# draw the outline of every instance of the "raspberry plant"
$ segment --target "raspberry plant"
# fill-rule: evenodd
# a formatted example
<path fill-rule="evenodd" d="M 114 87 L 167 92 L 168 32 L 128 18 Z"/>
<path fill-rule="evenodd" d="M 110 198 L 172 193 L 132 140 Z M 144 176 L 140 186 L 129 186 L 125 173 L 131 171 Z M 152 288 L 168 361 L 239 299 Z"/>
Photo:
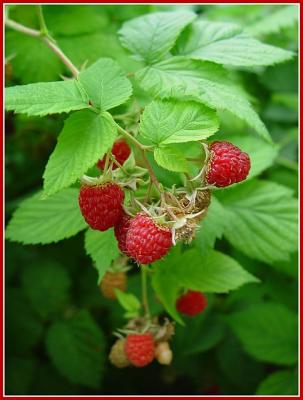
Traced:
<path fill-rule="evenodd" d="M 260 71 L 268 66 L 289 61 L 295 57 L 295 52 L 264 43 L 236 24 L 202 18 L 189 9 L 149 13 L 126 21 L 117 32 L 122 47 L 127 51 L 131 70 L 114 58 L 102 57 L 95 61 L 82 64 L 69 57 L 51 35 L 47 23 L 51 13 L 44 18 L 42 7 L 37 7 L 40 30 L 33 29 L 13 20 L 8 12 L 6 19 L 7 27 L 28 37 L 34 37 L 53 52 L 65 68 L 62 80 L 31 83 L 7 87 L 5 95 L 6 110 L 32 117 L 43 117 L 64 113 L 64 124 L 43 175 L 43 188 L 20 204 L 9 223 L 6 232 L 6 239 L 28 245 L 56 243 L 84 231 L 84 247 L 98 273 L 95 285 L 100 287 L 100 295 L 119 302 L 124 310 L 125 321 L 122 326 L 114 326 L 114 334 L 118 337 L 108 352 L 111 363 L 119 368 L 144 367 L 156 360 L 159 364 L 170 365 L 184 351 L 191 354 L 210 349 L 221 341 L 227 328 L 233 332 L 248 354 L 260 361 L 275 363 L 290 368 L 277 373 L 292 374 L 296 358 L 296 319 L 291 310 L 274 302 L 253 304 L 246 310 L 236 310 L 224 317 L 223 295 L 238 289 L 248 287 L 262 287 L 262 277 L 250 263 L 259 262 L 276 267 L 297 250 L 297 202 L 288 187 L 257 177 L 271 166 L 278 153 L 269 131 L 256 111 L 254 100 L 241 85 L 239 71 Z M 90 315 L 82 310 L 68 313 L 49 328 L 46 340 L 47 352 L 59 372 L 71 382 L 97 388 L 101 373 L 94 360 L 104 361 L 105 350 L 98 347 L 102 334 Z M 81 343 L 72 344 L 81 326 L 97 349 L 87 359 L 81 352 Z M 40 270 L 27 273 L 24 283 L 32 300 L 37 301 L 30 289 L 31 279 L 43 279 L 43 265 Z M 140 295 L 127 286 L 127 276 L 133 277 L 141 275 Z M 67 345 L 79 358 L 74 366 L 64 350 Z M 233 250 L 229 252 L 216 244 L 223 236 Z M 184 326 L 194 327 L 191 338 L 184 335 Z M 63 335 L 70 338 L 70 343 L 63 343 Z M 64 274 L 60 283 L 65 293 Z M 95 370 L 90 376 L 86 368 Z M 204 342 L 197 342 L 201 333 Z"/>

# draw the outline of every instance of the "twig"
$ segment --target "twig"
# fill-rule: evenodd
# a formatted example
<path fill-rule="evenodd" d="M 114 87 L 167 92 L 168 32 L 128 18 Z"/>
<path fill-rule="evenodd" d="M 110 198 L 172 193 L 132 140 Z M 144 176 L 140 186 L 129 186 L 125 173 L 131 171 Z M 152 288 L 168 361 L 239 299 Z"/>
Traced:
<path fill-rule="evenodd" d="M 54 42 L 49 36 L 44 34 L 37 30 L 29 28 L 10 19 L 5 19 L 5 25 L 15 30 L 25 34 L 29 36 L 40 38 L 57 56 L 66 66 L 71 72 L 74 77 L 75 77 L 80 73 L 76 67 L 72 62 Z"/>

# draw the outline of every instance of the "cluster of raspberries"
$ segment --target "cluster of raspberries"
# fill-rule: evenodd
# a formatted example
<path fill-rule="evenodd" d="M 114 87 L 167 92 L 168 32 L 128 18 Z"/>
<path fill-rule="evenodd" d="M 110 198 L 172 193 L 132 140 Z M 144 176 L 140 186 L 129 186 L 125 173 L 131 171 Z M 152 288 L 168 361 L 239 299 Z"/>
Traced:
<path fill-rule="evenodd" d="M 120 251 L 140 264 L 150 264 L 166 255 L 173 244 L 172 228 L 167 225 L 156 222 L 154 218 L 144 212 L 139 212 L 133 218 L 126 214 L 123 208 L 124 192 L 119 184 L 113 181 L 106 181 L 101 184 L 93 186 L 84 184 L 80 189 L 79 200 L 80 209 L 86 221 L 92 229 L 103 231 L 113 227 Z M 243 180 L 247 177 L 250 169 L 250 160 L 248 155 L 232 144 L 227 142 L 214 142 L 208 145 L 209 155 L 203 179 L 206 185 L 224 187 Z M 122 165 L 130 155 L 130 149 L 125 141 L 119 140 L 114 145 L 112 151 L 113 158 L 117 161 L 117 165 Z M 98 163 L 99 168 L 104 168 L 105 160 L 101 159 Z"/>

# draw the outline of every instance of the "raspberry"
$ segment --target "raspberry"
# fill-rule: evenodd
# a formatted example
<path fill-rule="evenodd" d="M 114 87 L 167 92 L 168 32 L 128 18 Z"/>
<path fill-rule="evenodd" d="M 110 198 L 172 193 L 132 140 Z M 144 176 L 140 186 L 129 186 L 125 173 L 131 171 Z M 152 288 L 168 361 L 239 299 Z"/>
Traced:
<path fill-rule="evenodd" d="M 138 263 L 145 264 L 150 264 L 166 255 L 172 245 L 172 234 L 170 229 L 162 225 L 157 225 L 151 217 L 143 213 L 138 213 L 130 223 L 126 238 L 126 243 L 127 251 L 131 257 L 135 259 Z"/>
<path fill-rule="evenodd" d="M 154 357 L 155 347 L 153 336 L 149 333 L 143 334 L 131 334 L 127 336 L 124 349 L 127 357 L 131 363 L 133 365 L 137 367 L 143 367 L 149 364 L 153 361 Z"/>
<path fill-rule="evenodd" d="M 120 139 L 115 142 L 111 150 L 112 154 L 119 163 L 119 164 L 123 165 L 124 163 L 128 158 L 131 152 L 131 150 L 127 143 L 122 139 Z M 104 169 L 106 156 L 104 156 L 103 159 L 99 160 L 97 164 L 97 165 L 100 169 Z M 119 167 L 117 166 L 119 165 L 113 164 L 113 165 L 113 170 Z"/>
<path fill-rule="evenodd" d="M 115 236 L 118 242 L 118 246 L 121 252 L 129 256 L 126 246 L 126 238 L 128 230 L 130 225 L 131 219 L 131 217 L 124 212 L 123 213 L 117 224 L 116 224 L 114 228 Z"/>
<path fill-rule="evenodd" d="M 239 148 L 228 142 L 223 142 L 215 141 L 209 146 L 210 154 L 210 160 L 207 167 L 206 178 L 208 184 L 218 187 L 225 187 L 235 183 L 243 181 L 247 176 L 251 167 L 250 159 L 247 153 L 241 151 Z"/>
<path fill-rule="evenodd" d="M 116 299 L 115 289 L 120 289 L 118 290 L 125 291 L 126 289 L 127 281 L 127 277 L 125 273 L 126 272 L 106 272 L 102 280 L 100 285 L 100 289 L 105 298 L 112 299 Z"/>
<path fill-rule="evenodd" d="M 200 292 L 188 290 L 185 294 L 178 298 L 176 303 L 176 307 L 178 311 L 189 316 L 194 316 L 201 312 L 206 308 L 207 304 L 207 298 Z"/>
<path fill-rule="evenodd" d="M 118 368 L 124 368 L 130 365 L 130 363 L 127 357 L 126 356 L 124 349 L 125 345 L 125 341 L 124 339 L 120 339 L 116 341 L 112 347 L 109 355 L 109 359 L 112 364 Z"/>
<path fill-rule="evenodd" d="M 124 199 L 124 193 L 120 186 L 112 182 L 108 182 L 98 186 L 87 186 L 85 185 L 81 187 L 79 197 L 79 205 L 83 216 L 92 229 L 104 231 L 114 226 L 118 221 L 122 213 L 122 203 Z"/>
<path fill-rule="evenodd" d="M 157 344 L 155 351 L 155 357 L 160 364 L 165 365 L 170 365 L 172 361 L 173 355 L 168 342 L 159 342 L 161 343 Z"/>

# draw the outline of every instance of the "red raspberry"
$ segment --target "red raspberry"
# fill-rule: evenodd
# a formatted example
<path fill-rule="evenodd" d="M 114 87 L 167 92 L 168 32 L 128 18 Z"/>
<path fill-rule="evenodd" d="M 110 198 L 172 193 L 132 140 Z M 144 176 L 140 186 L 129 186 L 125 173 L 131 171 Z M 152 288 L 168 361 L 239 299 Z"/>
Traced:
<path fill-rule="evenodd" d="M 206 308 L 207 304 L 207 299 L 203 293 L 195 291 L 188 290 L 185 294 L 178 298 L 176 303 L 176 307 L 178 311 L 189 316 L 194 316 L 201 312 Z"/>
<path fill-rule="evenodd" d="M 124 199 L 124 193 L 120 186 L 112 182 L 108 182 L 101 185 L 95 186 L 91 186 L 83 185 L 80 190 L 79 199 L 79 205 L 83 216 L 92 229 L 104 231 L 114 226 L 121 216 L 123 210 L 122 207 L 122 203 Z"/>
<path fill-rule="evenodd" d="M 118 242 L 118 246 L 121 252 L 129 256 L 126 246 L 126 238 L 127 234 L 132 218 L 124 212 L 123 213 L 117 224 L 116 224 L 114 228 L 115 236 Z"/>
<path fill-rule="evenodd" d="M 150 264 L 167 254 L 172 245 L 172 235 L 171 231 L 168 227 L 161 225 L 157 225 L 151 217 L 143 213 L 138 213 L 130 223 L 126 238 L 126 243 L 127 251 L 131 257 L 141 264 Z"/>
<path fill-rule="evenodd" d="M 250 159 L 247 153 L 243 152 L 236 146 L 228 142 L 223 142 L 215 141 L 209 146 L 210 154 L 210 160 L 207 167 L 206 178 L 208 184 L 218 187 L 225 187 L 237 182 L 243 181 L 247 176 L 251 167 Z"/>
<path fill-rule="evenodd" d="M 123 165 L 124 163 L 128 158 L 131 152 L 131 150 L 128 144 L 122 139 L 120 139 L 115 142 L 111 150 L 112 154 L 119 163 L 119 164 Z M 100 169 L 104 169 L 106 156 L 104 156 L 103 159 L 98 161 L 97 165 Z M 115 164 L 113 164 L 113 170 L 119 167 Z"/>
<path fill-rule="evenodd" d="M 153 337 L 149 332 L 144 334 L 131 334 L 126 337 L 125 345 L 124 349 L 127 357 L 131 363 L 133 365 L 137 367 L 143 367 L 151 363 L 154 359 L 155 345 Z"/>

